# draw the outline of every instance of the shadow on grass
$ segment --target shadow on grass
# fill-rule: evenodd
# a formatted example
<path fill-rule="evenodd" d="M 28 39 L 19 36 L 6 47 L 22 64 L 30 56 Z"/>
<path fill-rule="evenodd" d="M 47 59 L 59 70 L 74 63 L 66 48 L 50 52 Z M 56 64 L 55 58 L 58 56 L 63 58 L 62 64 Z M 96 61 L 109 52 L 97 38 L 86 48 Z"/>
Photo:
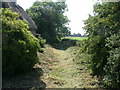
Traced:
<path fill-rule="evenodd" d="M 2 81 L 2 87 L 3 89 L 1 90 L 5 90 L 9 88 L 10 89 L 33 89 L 31 90 L 36 89 L 46 88 L 46 84 L 41 80 L 41 76 L 43 75 L 43 70 L 40 68 L 34 68 L 32 71 L 24 75 L 20 75 L 8 77 L 5 78 L 5 76 Z"/>
<path fill-rule="evenodd" d="M 72 46 L 76 46 L 77 45 L 76 41 L 77 43 L 77 40 L 66 39 L 62 39 L 59 43 L 55 45 L 50 45 L 54 48 L 60 50 L 65 50 L 70 47 Z"/>

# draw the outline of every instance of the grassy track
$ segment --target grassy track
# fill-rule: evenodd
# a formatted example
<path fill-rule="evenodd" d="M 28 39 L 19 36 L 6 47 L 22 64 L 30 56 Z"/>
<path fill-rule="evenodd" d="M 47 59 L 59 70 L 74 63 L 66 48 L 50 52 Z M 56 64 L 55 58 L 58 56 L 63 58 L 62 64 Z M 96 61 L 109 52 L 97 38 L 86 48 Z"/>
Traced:
<path fill-rule="evenodd" d="M 63 42 L 58 44 L 60 45 L 52 46 L 46 44 L 44 49 L 43 47 L 44 52 L 42 53 L 38 53 L 39 58 L 41 62 L 39 65 L 39 63 L 35 65 L 33 71 L 25 75 L 13 77 L 5 80 L 3 81 L 4 83 L 3 87 L 7 88 L 11 87 L 12 88 L 48 88 L 84 88 L 97 88 L 101 87 L 100 82 L 97 77 L 93 76 L 90 75 L 86 66 L 88 64 L 85 59 L 85 55 L 83 54 L 77 54 L 79 51 L 80 47 L 78 46 L 72 45 L 69 41 L 61 41 Z M 32 90 L 34 89 L 30 89 Z"/>
<path fill-rule="evenodd" d="M 42 57 L 43 60 L 41 64 L 42 65 L 44 65 L 40 67 L 44 69 L 44 74 L 42 78 L 42 79 L 46 84 L 47 87 L 45 88 L 98 88 L 100 83 L 96 77 L 91 76 L 87 69 L 85 60 L 84 59 L 85 54 L 81 54 L 79 57 L 81 58 L 77 59 L 75 57 L 77 52 L 78 54 L 79 50 L 80 47 L 76 46 L 72 46 L 65 49 L 62 47 L 58 48 L 57 49 L 52 47 L 49 45 L 45 45 L 44 52 L 43 56 L 42 54 L 43 59 Z M 65 42 L 61 44 L 65 44 L 68 42 Z M 41 59 L 41 55 L 39 56 Z M 58 47 L 59 47 L 59 45 L 57 46 Z"/>

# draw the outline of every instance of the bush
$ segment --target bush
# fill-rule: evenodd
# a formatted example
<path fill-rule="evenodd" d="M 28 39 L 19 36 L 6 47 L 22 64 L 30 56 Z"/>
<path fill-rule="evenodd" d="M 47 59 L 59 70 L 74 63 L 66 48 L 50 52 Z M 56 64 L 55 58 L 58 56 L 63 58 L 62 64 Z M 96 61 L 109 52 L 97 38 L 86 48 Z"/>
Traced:
<path fill-rule="evenodd" d="M 89 15 L 89 18 L 83 23 L 85 23 L 85 27 L 84 28 L 88 37 L 88 39 L 85 43 L 84 50 L 83 48 L 84 53 L 86 50 L 88 55 L 89 54 L 90 57 L 89 60 L 92 71 L 95 75 L 97 75 L 101 76 L 104 84 L 105 85 L 108 87 L 115 88 L 119 88 L 120 82 L 120 24 L 119 26 L 120 20 L 119 22 L 120 16 L 120 3 L 116 3 L 112 2 L 113 3 L 109 2 L 111 3 L 102 3 L 98 4 L 98 2 L 94 7 L 94 16 Z M 102 72 L 102 76 L 101 74 Z"/>
<path fill-rule="evenodd" d="M 2 61 L 3 69 L 3 76 L 6 75 L 13 75 L 21 73 L 24 73 L 28 71 L 32 70 L 33 65 L 38 62 L 37 51 L 41 49 L 40 48 L 39 40 L 32 35 L 30 31 L 28 31 L 28 25 L 26 21 L 24 19 L 23 21 L 18 19 L 19 15 L 18 13 L 14 12 L 13 12 L 9 9 L 2 9 L 2 28 L 3 36 L 2 41 L 3 39 L 2 48 L 2 52 L 3 57 Z"/>
<path fill-rule="evenodd" d="M 45 43 L 46 43 L 46 39 L 41 38 L 43 37 L 38 36 L 37 38 L 39 39 L 39 43 L 41 47 L 44 47 Z"/>
<path fill-rule="evenodd" d="M 99 36 L 93 36 L 95 37 L 90 37 L 86 40 L 85 44 L 87 44 L 83 47 L 87 48 L 84 50 L 89 54 L 89 58 L 88 61 L 90 65 L 89 64 L 89 68 L 92 70 L 92 74 L 95 75 L 102 75 L 104 71 L 103 72 L 103 67 L 106 65 L 108 53 L 106 52 L 107 48 L 105 46 L 105 39 Z"/>
<path fill-rule="evenodd" d="M 106 46 L 108 46 L 110 50 L 109 49 L 109 54 L 110 54 L 108 58 L 106 66 L 104 68 L 105 72 L 104 81 L 105 85 L 106 85 L 113 88 L 120 88 L 119 84 L 120 86 L 120 32 L 116 34 L 112 34 L 111 37 L 107 38 L 106 41 L 106 43 L 107 41 Z"/>

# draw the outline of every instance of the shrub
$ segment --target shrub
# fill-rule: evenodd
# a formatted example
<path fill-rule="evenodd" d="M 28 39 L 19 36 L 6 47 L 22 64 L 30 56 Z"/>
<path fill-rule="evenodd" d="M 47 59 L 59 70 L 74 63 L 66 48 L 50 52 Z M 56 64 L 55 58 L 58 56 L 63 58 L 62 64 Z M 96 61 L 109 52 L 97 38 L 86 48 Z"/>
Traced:
<path fill-rule="evenodd" d="M 85 41 L 85 48 L 83 49 L 84 53 L 86 50 L 88 55 L 89 53 L 90 58 L 89 59 L 90 65 L 93 73 L 101 76 L 103 80 L 103 83 L 108 87 L 115 88 L 119 88 L 120 82 L 120 24 L 119 26 L 120 20 L 119 22 L 120 16 L 120 3 L 111 2 L 109 3 L 97 3 L 94 7 L 94 16 L 89 15 L 89 17 L 85 22 L 84 21 L 85 25 L 84 29 L 86 30 L 86 35 L 87 33 L 88 39 L 86 43 Z M 101 74 L 102 72 L 102 76 Z"/>
<path fill-rule="evenodd" d="M 38 36 L 37 38 L 39 39 L 39 43 L 41 47 L 44 47 L 45 43 L 46 43 L 46 39 L 41 38 L 43 37 Z"/>
<path fill-rule="evenodd" d="M 108 53 L 106 52 L 107 48 L 105 46 L 105 39 L 99 36 L 94 36 L 90 37 L 82 43 L 84 43 L 83 49 L 80 51 L 87 52 L 88 55 L 89 53 L 88 57 L 89 56 L 87 61 L 89 62 L 89 67 L 92 71 L 92 74 L 95 75 L 102 75 L 103 73 L 103 67 L 106 65 Z"/>
<path fill-rule="evenodd" d="M 3 57 L 2 61 L 3 69 L 3 75 L 14 75 L 20 73 L 24 73 L 28 71 L 32 70 L 33 65 L 38 62 L 37 51 L 41 49 L 40 47 L 39 40 L 32 35 L 30 31 L 28 31 L 28 25 L 26 21 L 24 20 L 18 20 L 19 14 L 15 12 L 13 12 L 9 9 L 2 9 L 2 30 L 3 36 L 2 41 L 3 39 L 2 48 L 2 53 Z"/>
<path fill-rule="evenodd" d="M 120 88 L 119 84 L 120 86 L 120 32 L 116 34 L 112 34 L 111 37 L 107 38 L 106 41 L 106 43 L 107 41 L 106 46 L 108 46 L 110 50 L 109 49 L 109 54 L 110 54 L 107 60 L 107 63 L 105 67 L 104 68 L 105 72 L 104 81 L 105 85 L 106 85 L 113 88 Z"/>

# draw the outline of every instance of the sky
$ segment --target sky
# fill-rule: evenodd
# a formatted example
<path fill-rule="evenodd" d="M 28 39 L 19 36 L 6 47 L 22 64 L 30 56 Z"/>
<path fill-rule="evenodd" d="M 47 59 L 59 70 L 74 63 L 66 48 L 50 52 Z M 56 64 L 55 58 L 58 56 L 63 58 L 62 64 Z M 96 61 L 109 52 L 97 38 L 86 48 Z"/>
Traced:
<path fill-rule="evenodd" d="M 72 34 L 74 33 L 78 34 L 77 33 L 83 34 L 82 35 L 86 32 L 81 28 L 85 25 L 84 24 L 83 20 L 86 20 L 88 18 L 88 14 L 94 15 L 93 14 L 93 8 L 94 0 L 66 0 L 66 3 L 68 7 L 68 13 L 67 11 L 65 15 L 67 15 L 68 19 L 72 22 L 69 22 L 69 27 L 71 28 L 71 32 Z M 28 8 L 32 6 L 33 2 L 37 1 L 35 0 L 17 0 L 17 4 L 21 6 L 22 8 L 26 10 Z"/>

